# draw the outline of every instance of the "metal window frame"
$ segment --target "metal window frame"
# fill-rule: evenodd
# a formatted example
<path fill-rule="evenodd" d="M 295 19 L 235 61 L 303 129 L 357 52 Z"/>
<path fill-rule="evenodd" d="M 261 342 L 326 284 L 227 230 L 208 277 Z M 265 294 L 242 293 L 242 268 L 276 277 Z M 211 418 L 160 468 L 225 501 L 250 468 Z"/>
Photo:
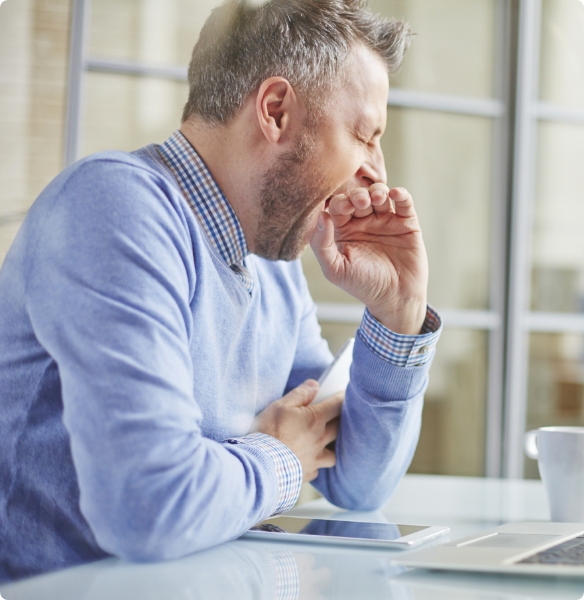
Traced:
<path fill-rule="evenodd" d="M 504 319 L 507 301 L 507 270 L 506 263 L 508 252 L 508 201 L 511 169 L 509 163 L 509 158 L 512 139 L 510 128 L 512 121 L 511 107 L 512 92 L 511 88 L 513 48 L 513 24 L 511 0 L 499 0 L 497 10 L 496 32 L 495 96 L 504 109 L 494 121 L 492 151 L 491 161 L 493 166 L 490 249 L 491 266 L 490 271 L 490 310 L 497 315 L 498 325 L 489 331 L 488 364 L 488 384 L 486 396 L 485 425 L 485 475 L 489 477 L 497 477 L 501 476 L 504 397 L 504 376 L 505 338 Z"/>
<path fill-rule="evenodd" d="M 577 110 L 536 101 L 533 107 L 533 115 L 536 120 L 544 120 L 561 123 L 580 125 L 584 125 L 584 110 Z"/>
<path fill-rule="evenodd" d="M 502 323 L 501 317 L 496 311 L 482 310 L 444 310 L 440 309 L 439 312 L 445 327 L 459 328 L 488 331 L 493 331 L 500 328 Z M 360 304 L 338 303 L 317 303 L 317 316 L 319 321 L 330 322 L 359 324 L 362 318 L 364 310 L 364 306 Z"/>
<path fill-rule="evenodd" d="M 83 116 L 83 103 L 85 60 L 91 5 L 89 0 L 73 0 L 70 27 L 69 60 L 68 82 L 66 106 L 63 161 L 66 168 L 80 157 Z"/>
<path fill-rule="evenodd" d="M 584 315 L 577 313 L 553 313 L 530 310 L 533 224 L 535 205 L 535 179 L 538 124 L 544 121 L 580 126 L 584 125 L 584 111 L 550 104 L 539 100 L 539 81 L 543 0 L 520 0 L 519 34 L 517 72 L 515 149 L 513 171 L 513 191 L 511 201 L 512 214 L 510 228 L 511 243 L 509 259 L 509 305 L 507 323 L 507 339 L 504 442 L 504 476 L 512 478 L 524 477 L 523 437 L 527 423 L 527 401 L 529 366 L 529 335 L 534 332 L 584 334 Z"/>
<path fill-rule="evenodd" d="M 509 265 L 509 292 L 506 328 L 507 334 L 504 441 L 504 476 L 511 478 L 523 477 L 523 436 L 526 422 L 528 362 L 528 337 L 524 317 L 528 310 L 530 290 L 531 235 L 532 231 L 535 152 L 536 143 L 535 110 L 538 86 L 542 0 L 520 0 L 515 115 L 515 143 L 513 161 L 513 186 L 511 204 Z"/>
<path fill-rule="evenodd" d="M 26 217 L 27 211 L 16 211 L 8 214 L 0 215 L 0 227 L 21 221 Z"/>
<path fill-rule="evenodd" d="M 179 81 L 187 81 L 187 66 L 158 66 L 129 61 L 114 60 L 94 58 L 90 58 L 84 61 L 84 70 L 90 72 L 97 72 L 118 74 L 142 77 L 147 77 L 167 79 Z"/>
<path fill-rule="evenodd" d="M 529 331 L 584 332 L 584 316 L 528 312 L 530 259 L 529 248 L 532 218 L 531 194 L 533 183 L 535 124 L 539 119 L 574 124 L 584 124 L 584 112 L 547 104 L 537 100 L 537 88 L 541 0 L 498 0 L 496 74 L 494 98 L 477 98 L 427 93 L 391 88 L 388 98 L 388 106 L 490 118 L 495 123 L 492 149 L 493 179 L 493 197 L 490 244 L 490 310 L 440 310 L 447 327 L 486 331 L 489 336 L 486 423 L 485 475 L 519 477 L 524 473 L 521 440 L 525 427 L 528 354 L 527 337 Z M 163 66 L 86 56 L 90 17 L 90 0 L 72 0 L 69 75 L 64 151 L 64 165 L 68 166 L 80 157 L 83 125 L 83 94 L 86 73 L 95 72 L 186 81 L 187 68 L 183 66 Z M 363 310 L 361 305 L 321 303 L 317 306 L 319 320 L 346 323 L 359 323 Z M 517 83 L 515 90 L 510 89 L 513 44 L 517 37 Z M 511 10 L 519 4 L 518 27 L 511 23 Z M 514 106 L 509 100 L 515 95 Z"/>

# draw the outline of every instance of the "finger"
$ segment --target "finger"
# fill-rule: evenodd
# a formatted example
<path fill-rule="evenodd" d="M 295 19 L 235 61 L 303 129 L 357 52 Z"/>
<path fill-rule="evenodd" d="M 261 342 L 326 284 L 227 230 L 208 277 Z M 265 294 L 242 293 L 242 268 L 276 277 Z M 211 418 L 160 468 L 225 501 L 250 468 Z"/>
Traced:
<path fill-rule="evenodd" d="M 349 197 L 343 194 L 339 194 L 331 198 L 327 209 L 328 213 L 332 216 L 334 227 L 339 228 L 345 226 L 352 218 L 355 208 L 351 203 Z"/>
<path fill-rule="evenodd" d="M 305 474 L 303 478 L 303 482 L 310 482 L 317 478 L 318 474 L 318 470 L 316 470 L 309 473 Z"/>
<path fill-rule="evenodd" d="M 363 210 L 368 208 L 371 204 L 371 197 L 368 190 L 364 188 L 354 188 L 351 192 L 349 197 L 352 205 L 358 210 Z"/>
<path fill-rule="evenodd" d="M 389 196 L 389 189 L 384 183 L 376 183 L 369 186 L 369 191 L 371 198 L 371 203 L 375 213 L 382 214 L 388 213 L 392 211 L 392 202 Z"/>
<path fill-rule="evenodd" d="M 386 214 L 394 211 L 393 210 L 391 199 L 388 196 L 386 200 L 380 205 L 373 205 L 374 212 L 377 214 Z"/>
<path fill-rule="evenodd" d="M 392 188 L 389 192 L 389 197 L 394 201 L 395 211 L 396 215 L 402 217 L 415 217 L 416 214 L 412 197 L 405 188 Z"/>
<path fill-rule="evenodd" d="M 371 198 L 371 202 L 374 207 L 380 206 L 387 202 L 388 200 L 389 189 L 387 185 L 378 182 L 371 185 L 368 190 Z"/>
<path fill-rule="evenodd" d="M 373 207 L 371 203 L 371 197 L 368 190 L 364 188 L 356 188 L 351 192 L 350 197 L 351 204 L 356 208 L 353 214 L 354 217 L 359 218 L 365 217 L 373 213 Z"/>
<path fill-rule="evenodd" d="M 319 388 L 318 382 L 312 379 L 309 379 L 299 386 L 295 388 L 283 397 L 281 400 L 290 406 L 307 406 L 314 400 Z"/>
<path fill-rule="evenodd" d="M 344 194 L 339 194 L 332 197 L 329 203 L 328 210 L 329 214 L 333 216 L 345 216 L 352 215 L 355 209 L 348 196 Z"/>
<path fill-rule="evenodd" d="M 340 416 L 344 399 L 344 392 L 341 392 L 329 397 L 322 401 L 314 407 L 318 415 L 324 418 L 328 422 L 337 417 Z"/>
<path fill-rule="evenodd" d="M 317 461 L 318 468 L 330 468 L 336 466 L 336 456 L 335 452 L 325 448 L 320 454 L 317 458 L 316 463 Z"/>
<path fill-rule="evenodd" d="M 325 211 L 319 214 L 317 225 L 311 239 L 311 247 L 325 275 L 332 270 L 337 259 L 339 254 L 334 238 L 334 230 L 333 217 Z"/>
<path fill-rule="evenodd" d="M 340 418 L 335 418 L 327 423 L 325 430 L 324 441 L 324 446 L 328 446 L 332 442 L 337 439 L 338 435 L 338 431 L 340 426 Z"/>

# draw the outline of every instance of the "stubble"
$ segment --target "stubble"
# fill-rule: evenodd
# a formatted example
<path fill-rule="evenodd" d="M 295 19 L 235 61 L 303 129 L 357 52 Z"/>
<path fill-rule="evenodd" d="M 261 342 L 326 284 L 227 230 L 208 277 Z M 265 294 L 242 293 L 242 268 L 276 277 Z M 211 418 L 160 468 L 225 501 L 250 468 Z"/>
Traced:
<path fill-rule="evenodd" d="M 311 163 L 315 153 L 315 143 L 312 128 L 304 126 L 293 149 L 281 156 L 276 165 L 267 170 L 262 177 L 260 205 L 260 214 L 255 243 L 255 253 L 269 260 L 280 260 L 289 261 L 298 258 L 305 247 L 308 230 L 313 220 L 312 216 L 316 212 L 326 193 L 326 187 L 319 173 L 312 173 L 314 167 Z"/>

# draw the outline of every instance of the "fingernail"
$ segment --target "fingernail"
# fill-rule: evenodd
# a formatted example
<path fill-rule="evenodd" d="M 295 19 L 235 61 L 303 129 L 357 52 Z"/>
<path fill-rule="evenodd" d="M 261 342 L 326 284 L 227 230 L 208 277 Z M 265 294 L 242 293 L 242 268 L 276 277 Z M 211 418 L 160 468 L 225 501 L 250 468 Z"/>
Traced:
<path fill-rule="evenodd" d="M 305 380 L 304 385 L 310 388 L 317 388 L 318 386 L 318 382 L 312 379 L 310 379 L 306 381 Z"/>
<path fill-rule="evenodd" d="M 317 226 L 318 230 L 323 230 L 324 228 L 324 219 L 322 215 L 323 214 L 319 214 L 317 222 Z"/>

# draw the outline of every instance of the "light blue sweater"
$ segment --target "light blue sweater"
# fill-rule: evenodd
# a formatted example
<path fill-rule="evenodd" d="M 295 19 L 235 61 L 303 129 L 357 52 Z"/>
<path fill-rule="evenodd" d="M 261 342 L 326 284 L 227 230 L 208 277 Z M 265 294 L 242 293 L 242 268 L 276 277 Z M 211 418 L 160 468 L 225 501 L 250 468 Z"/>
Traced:
<path fill-rule="evenodd" d="M 255 281 L 252 296 L 211 246 L 172 177 L 147 153 L 106 152 L 84 159 L 61 173 L 44 191 L 29 212 L 0 271 L 0 557 L 5 576 L 18 576 L 75 564 L 111 554 L 135 560 L 156 560 L 181 556 L 234 538 L 275 510 L 279 485 L 271 457 L 254 446 L 221 443 L 227 438 L 247 433 L 255 414 L 309 377 L 318 377 L 332 358 L 320 331 L 299 262 L 269 262 L 252 255 L 245 261 Z M 375 355 L 358 336 L 337 446 L 338 466 L 321 471 L 315 486 L 333 503 L 347 508 L 374 509 L 387 500 L 410 462 L 419 434 L 423 393 L 430 364 L 413 368 L 396 367 Z"/>

